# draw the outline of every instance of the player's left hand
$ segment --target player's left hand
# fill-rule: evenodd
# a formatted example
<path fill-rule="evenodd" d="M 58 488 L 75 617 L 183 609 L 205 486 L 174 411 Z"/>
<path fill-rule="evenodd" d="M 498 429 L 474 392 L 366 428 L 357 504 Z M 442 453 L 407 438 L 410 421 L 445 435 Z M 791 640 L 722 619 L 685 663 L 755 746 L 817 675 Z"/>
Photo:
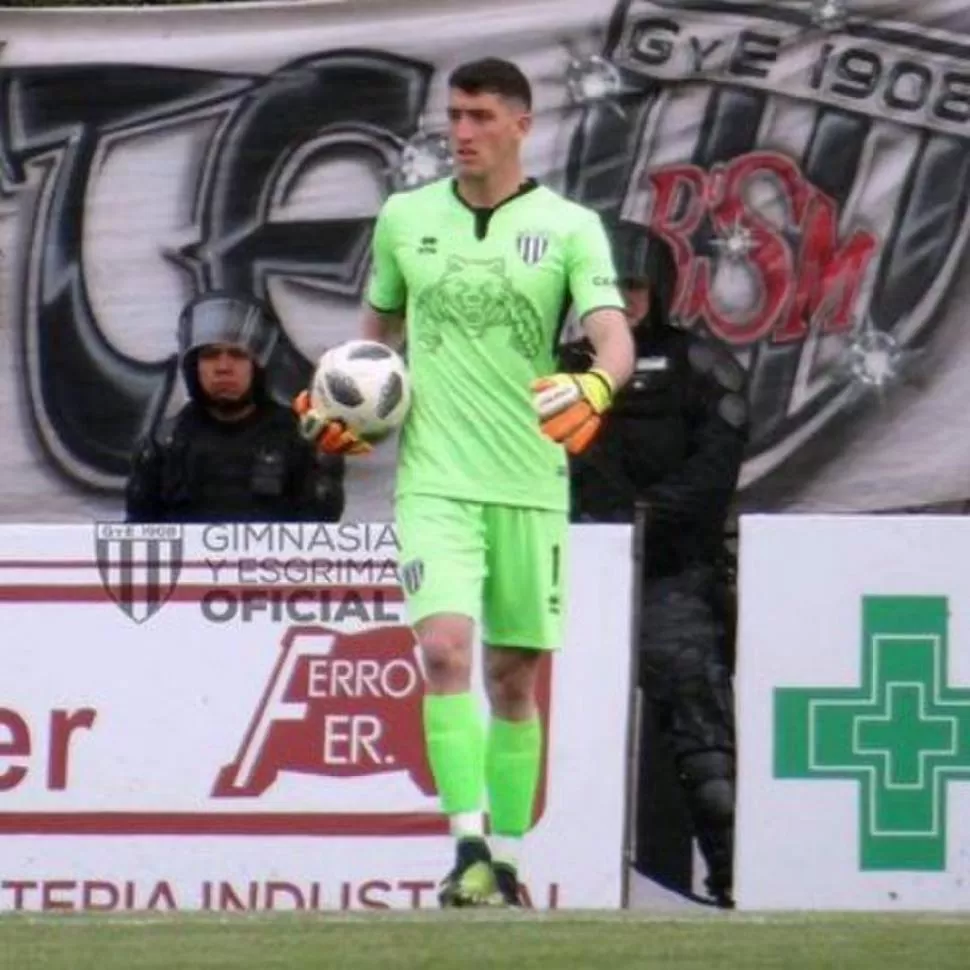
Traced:
<path fill-rule="evenodd" d="M 604 370 L 594 369 L 584 373 L 562 373 L 539 379 L 532 384 L 533 402 L 539 418 L 542 433 L 555 442 L 563 444 L 570 454 L 579 454 L 589 446 L 601 426 L 603 413 L 612 405 L 614 393 L 613 381 Z"/>

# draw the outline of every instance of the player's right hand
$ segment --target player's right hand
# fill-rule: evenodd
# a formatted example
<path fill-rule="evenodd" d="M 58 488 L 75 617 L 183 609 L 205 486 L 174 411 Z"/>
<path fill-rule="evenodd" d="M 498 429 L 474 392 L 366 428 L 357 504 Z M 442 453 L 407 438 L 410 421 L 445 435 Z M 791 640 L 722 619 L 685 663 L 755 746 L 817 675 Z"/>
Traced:
<path fill-rule="evenodd" d="M 303 390 L 291 403 L 298 420 L 299 432 L 303 438 L 315 446 L 320 452 L 330 455 L 349 455 L 354 456 L 366 454 L 372 451 L 372 445 L 360 438 L 341 420 L 332 418 L 312 407 L 309 391 Z"/>

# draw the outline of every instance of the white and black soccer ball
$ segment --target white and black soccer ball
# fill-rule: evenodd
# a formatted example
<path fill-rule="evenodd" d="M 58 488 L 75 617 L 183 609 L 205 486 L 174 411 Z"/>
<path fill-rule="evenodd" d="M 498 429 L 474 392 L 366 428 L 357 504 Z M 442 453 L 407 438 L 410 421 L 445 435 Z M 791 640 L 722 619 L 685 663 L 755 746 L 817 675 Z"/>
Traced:
<path fill-rule="evenodd" d="M 410 380 L 405 362 L 399 354 L 381 343 L 364 340 L 351 340 L 326 351 L 318 361 L 310 390 L 311 406 L 329 417 L 343 420 L 348 427 L 361 437 L 378 440 L 390 434 L 402 424 L 410 408 L 411 398 Z"/>

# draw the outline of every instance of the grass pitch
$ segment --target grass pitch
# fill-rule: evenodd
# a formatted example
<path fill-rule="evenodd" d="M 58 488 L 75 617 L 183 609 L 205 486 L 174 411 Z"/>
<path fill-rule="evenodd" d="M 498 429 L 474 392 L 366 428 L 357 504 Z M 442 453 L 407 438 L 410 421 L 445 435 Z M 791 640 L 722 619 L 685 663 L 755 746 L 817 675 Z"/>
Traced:
<path fill-rule="evenodd" d="M 443 913 L 234 915 L 222 916 L 175 914 L 140 916 L 0 916 L 0 968 L 12 970 L 311 970 L 382 970 L 391 968 L 460 970 L 624 970 L 630 968 L 653 970 L 894 970 L 963 970 L 970 965 L 970 916 L 755 915 L 723 913 L 673 917 L 647 914 L 460 912 Z"/>

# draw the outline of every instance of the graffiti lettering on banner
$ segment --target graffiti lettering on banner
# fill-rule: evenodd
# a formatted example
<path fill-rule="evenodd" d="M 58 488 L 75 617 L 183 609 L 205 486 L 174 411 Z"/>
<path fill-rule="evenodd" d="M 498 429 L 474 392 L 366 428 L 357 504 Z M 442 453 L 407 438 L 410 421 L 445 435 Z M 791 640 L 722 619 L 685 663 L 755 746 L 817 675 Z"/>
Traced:
<path fill-rule="evenodd" d="M 835 421 L 845 426 L 874 388 L 881 391 L 911 375 L 930 338 L 953 311 L 947 307 L 970 239 L 970 45 L 965 34 L 930 31 L 917 24 L 890 24 L 846 5 L 848 18 L 813 16 L 807 5 L 710 3 L 681 5 L 636 0 L 624 5 L 603 57 L 623 76 L 619 92 L 589 106 L 572 142 L 569 189 L 580 201 L 648 227 L 672 246 L 680 270 L 674 310 L 684 326 L 707 332 L 732 350 L 749 372 L 752 429 L 741 489 L 773 475 L 796 451 L 804 455 L 803 470 L 829 461 L 821 431 Z"/>

